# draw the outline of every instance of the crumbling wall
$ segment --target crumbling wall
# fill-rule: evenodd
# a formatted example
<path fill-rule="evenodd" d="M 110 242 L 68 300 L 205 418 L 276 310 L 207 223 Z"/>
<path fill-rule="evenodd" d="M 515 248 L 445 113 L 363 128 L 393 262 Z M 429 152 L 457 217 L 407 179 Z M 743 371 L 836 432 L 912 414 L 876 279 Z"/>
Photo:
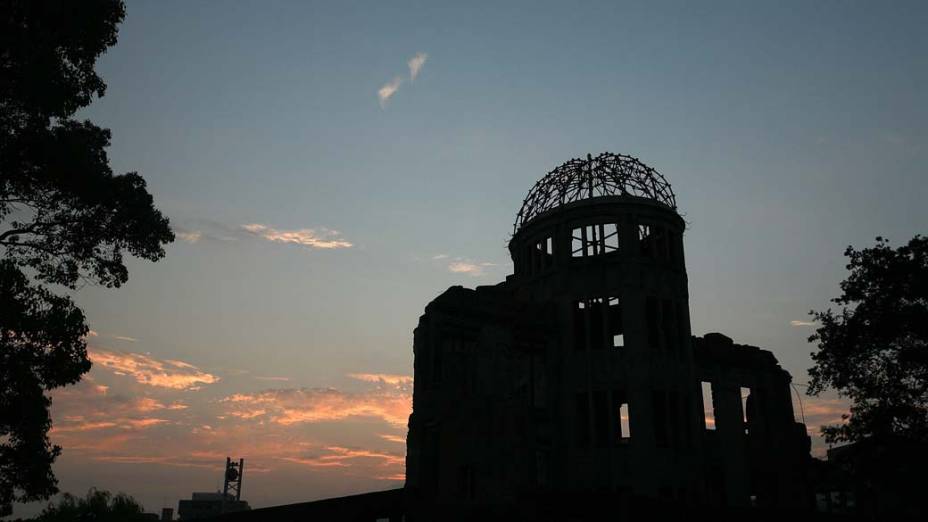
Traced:
<path fill-rule="evenodd" d="M 701 338 L 692 338 L 697 377 L 703 389 L 711 386 L 711 393 L 702 393 L 705 432 L 704 456 L 708 499 L 720 505 L 751 505 L 777 507 L 804 507 L 808 500 L 805 484 L 810 442 L 804 425 L 795 421 L 792 403 L 791 376 L 778 365 L 772 353 L 753 346 L 736 344 L 730 338 L 718 333 L 710 333 Z"/>
<path fill-rule="evenodd" d="M 420 497 L 443 506 L 503 505 L 517 502 L 518 496 L 544 486 L 548 479 L 550 441 L 546 437 L 550 421 L 547 353 L 554 347 L 548 346 L 556 336 L 552 331 L 545 306 L 515 301 L 503 284 L 497 287 L 479 287 L 476 291 L 454 286 L 429 304 L 414 333 L 415 371 L 413 406 L 407 442 L 407 487 Z"/>

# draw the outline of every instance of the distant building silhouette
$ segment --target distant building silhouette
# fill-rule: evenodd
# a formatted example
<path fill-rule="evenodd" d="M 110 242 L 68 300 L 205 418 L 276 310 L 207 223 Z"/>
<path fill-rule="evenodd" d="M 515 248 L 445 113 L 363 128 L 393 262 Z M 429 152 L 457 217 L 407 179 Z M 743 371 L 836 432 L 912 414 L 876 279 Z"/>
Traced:
<path fill-rule="evenodd" d="M 247 511 L 249 508 L 247 501 L 235 500 L 233 496 L 219 492 L 194 492 L 191 499 L 180 500 L 178 504 L 178 514 L 181 520 L 194 520 L 214 517 L 221 514 L 242 511 Z"/>
<path fill-rule="evenodd" d="M 244 458 L 236 462 L 227 457 L 224 475 L 224 484 L 222 492 L 194 492 L 190 500 L 180 500 L 178 504 L 178 514 L 181 520 L 191 520 L 212 518 L 223 514 L 241 512 L 250 510 L 249 504 L 241 498 L 244 469 Z"/>
<path fill-rule="evenodd" d="M 817 511 L 825 513 L 855 514 L 867 519 L 906 520 L 926 519 L 926 505 L 922 497 L 924 486 L 924 473 L 928 466 L 928 443 L 886 435 L 882 437 L 871 436 L 856 442 L 834 447 L 827 451 L 827 461 L 813 461 L 812 474 Z"/>
<path fill-rule="evenodd" d="M 668 500 L 685 505 L 807 507 L 811 499 L 805 479 L 810 443 L 804 426 L 794 421 L 789 377 L 770 352 L 737 344 L 721 334 L 691 337 L 683 239 L 685 226 L 669 184 L 660 174 L 630 156 L 604 154 L 570 161 L 548 174 L 533 187 L 519 212 L 509 247 L 516 272 L 500 284 L 469 289 L 452 287 L 428 304 L 414 334 L 415 370 L 413 407 L 407 443 L 407 489 L 423 517 L 449 510 L 537 505 L 536 499 L 552 495 L 630 496 Z"/>

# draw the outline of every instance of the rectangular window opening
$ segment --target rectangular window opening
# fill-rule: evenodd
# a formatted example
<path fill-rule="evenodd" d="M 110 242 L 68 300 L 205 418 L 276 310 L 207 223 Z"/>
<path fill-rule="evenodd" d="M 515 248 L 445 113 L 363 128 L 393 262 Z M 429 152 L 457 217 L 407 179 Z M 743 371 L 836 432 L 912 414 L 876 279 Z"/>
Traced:
<path fill-rule="evenodd" d="M 590 255 L 597 255 L 602 254 L 602 232 L 601 225 L 587 225 L 587 238 L 590 248 Z"/>
<path fill-rule="evenodd" d="M 583 257 L 594 256 L 616 251 L 619 247 L 619 243 L 618 226 L 613 223 L 602 223 L 598 224 L 585 225 L 572 229 L 571 238 L 571 257 Z"/>
<path fill-rule="evenodd" d="M 613 223 L 607 223 L 603 225 L 604 229 L 604 249 L 606 253 L 617 251 L 619 248 L 619 241 L 618 226 Z"/>
<path fill-rule="evenodd" d="M 749 403 L 754 401 L 750 400 L 751 393 L 751 389 L 747 387 L 740 387 L 741 404 L 742 414 L 742 419 L 744 427 L 744 432 L 747 434 L 749 431 L 749 423 L 750 419 L 749 410 Z"/>
<path fill-rule="evenodd" d="M 639 224 L 638 227 L 638 234 L 640 254 L 645 257 L 653 257 L 654 241 L 652 230 L 650 225 Z"/>
<path fill-rule="evenodd" d="M 628 442 L 631 436 L 629 418 L 629 413 L 628 402 L 620 403 L 619 412 L 619 442 Z"/>
<path fill-rule="evenodd" d="M 608 326 L 611 337 L 611 346 L 614 348 L 621 348 L 625 346 L 623 321 L 621 304 L 618 297 L 608 297 Z"/>
<path fill-rule="evenodd" d="M 710 430 L 715 430 L 716 428 L 712 387 L 711 382 L 702 382 L 701 385 L 704 410 L 703 414 L 705 429 Z"/>
<path fill-rule="evenodd" d="M 571 247 L 571 257 L 584 257 L 584 245 L 583 238 L 580 234 L 581 229 L 577 228 L 572 230 Z"/>
<path fill-rule="evenodd" d="M 534 244 L 533 252 L 531 253 L 532 257 L 536 260 L 535 267 L 542 270 L 551 267 L 553 263 L 552 245 L 553 245 L 551 237 L 541 239 Z"/>

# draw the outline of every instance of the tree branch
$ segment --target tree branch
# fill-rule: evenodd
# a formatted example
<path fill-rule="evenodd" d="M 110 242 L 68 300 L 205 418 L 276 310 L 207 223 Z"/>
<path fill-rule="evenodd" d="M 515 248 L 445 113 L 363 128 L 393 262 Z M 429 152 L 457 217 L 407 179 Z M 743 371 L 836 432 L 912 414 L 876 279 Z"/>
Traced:
<path fill-rule="evenodd" d="M 35 224 L 28 227 L 17 229 L 11 229 L 0 234 L 0 243 L 9 244 L 2 241 L 11 236 L 16 235 L 27 234 L 34 233 L 37 225 Z"/>

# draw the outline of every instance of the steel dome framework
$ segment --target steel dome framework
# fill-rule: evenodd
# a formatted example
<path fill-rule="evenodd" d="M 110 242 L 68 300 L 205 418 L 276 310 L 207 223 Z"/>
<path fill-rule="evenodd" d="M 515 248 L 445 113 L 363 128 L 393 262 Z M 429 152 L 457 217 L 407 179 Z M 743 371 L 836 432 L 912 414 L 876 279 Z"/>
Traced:
<path fill-rule="evenodd" d="M 588 154 L 586 159 L 573 159 L 554 169 L 536 183 L 528 193 L 517 216 L 514 226 L 514 234 L 527 223 L 539 215 L 569 203 L 586 199 L 608 196 L 623 196 L 630 195 L 654 200 L 676 209 L 675 196 L 669 183 L 663 176 L 634 157 L 606 152 L 594 158 Z"/>

